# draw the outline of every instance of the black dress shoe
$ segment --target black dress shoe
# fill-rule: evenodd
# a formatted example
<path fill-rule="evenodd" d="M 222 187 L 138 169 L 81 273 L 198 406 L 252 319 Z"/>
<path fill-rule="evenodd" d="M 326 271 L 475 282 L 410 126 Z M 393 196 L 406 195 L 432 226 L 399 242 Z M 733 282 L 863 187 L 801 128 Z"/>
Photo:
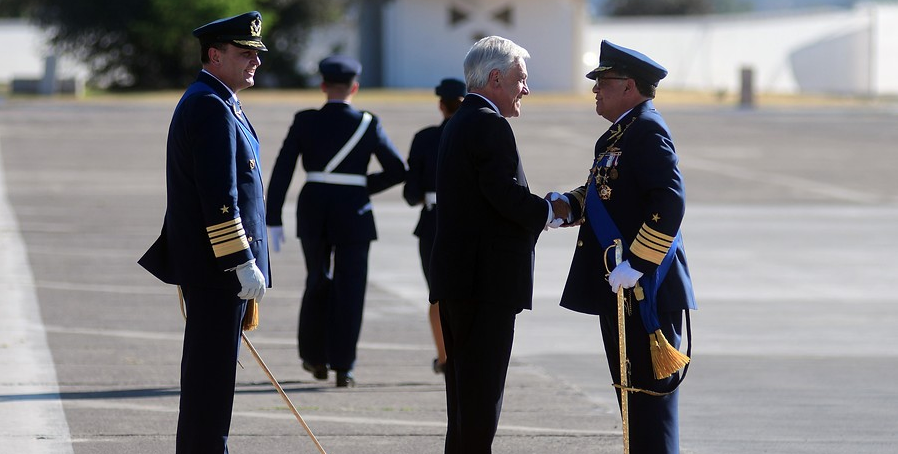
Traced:
<path fill-rule="evenodd" d="M 326 366 L 322 364 L 313 364 L 303 361 L 302 366 L 303 369 L 311 373 L 315 379 L 322 380 L 327 380 L 328 376 L 328 370 Z"/>
<path fill-rule="evenodd" d="M 337 371 L 336 383 L 336 387 L 355 387 L 355 381 L 351 371 Z"/>

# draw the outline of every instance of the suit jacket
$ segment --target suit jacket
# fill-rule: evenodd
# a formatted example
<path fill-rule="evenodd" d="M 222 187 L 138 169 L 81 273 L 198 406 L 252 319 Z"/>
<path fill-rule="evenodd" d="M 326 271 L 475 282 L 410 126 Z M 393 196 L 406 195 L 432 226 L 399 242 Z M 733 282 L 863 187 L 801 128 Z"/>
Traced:
<path fill-rule="evenodd" d="M 669 129 L 651 101 L 647 101 L 634 108 L 600 137 L 595 146 L 596 159 L 610 147 L 619 148 L 620 156 L 616 163 L 614 177 L 606 182 L 611 189 L 611 199 L 602 202 L 629 247 L 624 256 L 633 268 L 646 274 L 654 272 L 669 249 L 673 239 L 678 234 L 685 210 L 685 197 L 682 177 L 677 166 L 678 160 Z M 579 312 L 612 315 L 616 310 L 616 297 L 605 279 L 604 251 L 593 233 L 592 222 L 583 210 L 587 189 L 585 185 L 566 194 L 570 202 L 574 219 L 585 217 L 585 222 L 580 228 L 577 245 L 561 301 L 562 306 Z M 658 311 L 671 311 L 696 307 L 684 249 L 681 244 L 670 269 L 658 289 Z M 613 254 L 609 253 L 609 266 L 613 267 Z"/>
<path fill-rule="evenodd" d="M 304 184 L 297 201 L 297 236 L 307 238 L 326 238 L 331 243 L 370 241 L 377 237 L 374 219 L 369 196 L 375 194 L 404 181 L 406 169 L 405 162 L 385 133 L 377 118 L 373 117 L 360 141 L 333 171 L 335 173 L 367 176 L 367 186 L 357 186 L 310 182 Z M 305 110 L 297 113 L 285 139 L 273 169 L 268 191 L 268 224 L 276 226 L 282 225 L 282 208 L 298 159 L 302 156 L 302 166 L 306 172 L 320 172 L 351 137 L 361 123 L 363 113 L 344 102 L 328 102 L 320 110 Z M 368 174 L 369 163 L 373 155 L 384 170 Z"/>
<path fill-rule="evenodd" d="M 522 168 L 513 132 L 506 119 L 492 109 L 486 100 L 475 94 L 468 94 L 458 111 L 449 120 L 442 134 L 437 165 L 437 231 L 431 261 L 431 301 L 450 299 L 459 300 L 474 300 L 484 304 L 506 305 L 520 310 L 531 308 L 532 299 L 534 248 L 538 237 L 545 225 L 549 209 L 546 201 L 530 192 Z"/>
<path fill-rule="evenodd" d="M 426 192 L 436 192 L 436 173 L 438 150 L 441 135 L 447 121 L 445 119 L 440 125 L 424 128 L 414 136 L 409 153 L 408 162 L 409 169 L 403 191 L 403 195 L 409 205 L 423 204 Z M 436 229 L 436 211 L 423 206 L 414 234 L 423 240 L 432 239 Z"/>
<path fill-rule="evenodd" d="M 221 82 L 206 72 L 202 72 L 184 94 L 174 112 L 168 134 L 166 169 L 167 205 L 161 235 L 138 262 L 162 281 L 172 284 L 184 284 L 240 288 L 235 273 L 227 271 L 251 259 L 255 260 L 270 287 L 270 275 L 262 177 L 257 154 L 258 137 L 229 91 Z"/>

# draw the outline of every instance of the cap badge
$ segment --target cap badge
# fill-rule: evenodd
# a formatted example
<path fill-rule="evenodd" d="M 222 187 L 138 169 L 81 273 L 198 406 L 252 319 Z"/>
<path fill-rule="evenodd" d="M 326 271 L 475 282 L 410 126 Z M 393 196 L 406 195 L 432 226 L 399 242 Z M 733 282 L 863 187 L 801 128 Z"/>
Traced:
<path fill-rule="evenodd" d="M 253 37 L 261 37 L 261 21 L 259 18 L 255 18 L 250 24 L 250 35 Z"/>

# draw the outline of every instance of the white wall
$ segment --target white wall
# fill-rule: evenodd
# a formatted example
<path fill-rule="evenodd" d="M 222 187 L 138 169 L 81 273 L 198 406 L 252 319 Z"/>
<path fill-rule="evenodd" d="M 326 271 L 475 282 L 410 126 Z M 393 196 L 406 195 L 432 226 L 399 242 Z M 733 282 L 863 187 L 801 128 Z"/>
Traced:
<path fill-rule="evenodd" d="M 4 48 L 7 55 L 0 67 L 0 83 L 8 83 L 14 78 L 27 78 L 38 79 L 44 74 L 44 60 L 46 53 L 43 38 L 38 29 L 21 20 L 0 19 L 0 42 L 4 43 Z"/>
<path fill-rule="evenodd" d="M 873 42 L 871 47 L 876 58 L 873 63 L 872 74 L 873 88 L 875 93 L 882 94 L 898 94 L 898 6 L 887 7 L 883 6 L 874 8 L 873 33 Z"/>
<path fill-rule="evenodd" d="M 754 68 L 756 91 L 778 93 L 840 93 L 856 95 L 898 95 L 898 4 L 862 4 L 852 10 L 842 10 L 673 18 L 606 19 L 587 25 L 586 0 L 394 0 L 386 3 L 383 15 L 383 85 L 398 88 L 431 88 L 443 77 L 463 77 L 462 60 L 476 37 L 494 34 L 511 39 L 532 53 L 528 65 L 530 86 L 533 91 L 587 91 L 592 83 L 583 76 L 595 66 L 602 38 L 638 50 L 667 67 L 671 74 L 660 84 L 664 88 L 738 93 L 742 66 Z M 0 20 L 0 39 L 11 53 L 0 66 L 0 83 L 7 83 L 14 78 L 41 78 L 47 51 L 40 29 L 17 20 Z M 350 15 L 344 23 L 315 34 L 304 70 L 316 71 L 318 60 L 337 44 L 358 57 L 359 41 L 367 38 L 357 33 L 357 17 Z M 58 78 L 87 75 L 84 68 L 62 58 L 58 68 Z M 494 19 L 495 13 L 509 6 L 513 7 L 511 24 Z M 467 19 L 452 27 L 449 19 L 451 6 L 467 15 Z"/>
<path fill-rule="evenodd" d="M 566 91 L 571 89 L 583 43 L 583 25 L 586 20 L 586 9 L 584 0 L 562 0 L 558 1 L 530 0 L 511 2 L 504 0 L 398 0 L 387 3 L 384 15 L 384 82 L 386 86 L 404 88 L 434 86 L 442 77 L 463 77 L 463 58 L 477 38 L 490 35 L 497 35 L 510 39 L 528 50 L 532 58 L 528 61 L 529 83 L 532 90 Z M 508 7 L 512 8 L 510 24 L 497 19 L 494 15 Z M 468 17 L 454 25 L 450 23 L 450 7 Z"/>
<path fill-rule="evenodd" d="M 0 83 L 9 83 L 14 79 L 41 79 L 44 75 L 46 57 L 50 56 L 52 51 L 47 44 L 46 36 L 40 28 L 18 19 L 0 19 L 0 41 L 3 45 L 6 55 L 0 65 Z M 83 80 L 88 73 L 86 67 L 68 58 L 58 58 L 56 69 L 57 79 L 79 78 Z"/>
<path fill-rule="evenodd" d="M 604 20 L 593 25 L 587 33 L 587 47 L 597 52 L 602 39 L 642 51 L 666 67 L 671 72 L 661 85 L 667 88 L 712 91 L 738 92 L 741 67 L 748 66 L 754 68 L 756 89 L 763 92 L 798 93 L 837 93 L 867 95 L 898 93 L 898 63 L 894 57 L 898 48 L 898 6 L 866 4 L 852 10 L 804 13 L 670 18 Z"/>

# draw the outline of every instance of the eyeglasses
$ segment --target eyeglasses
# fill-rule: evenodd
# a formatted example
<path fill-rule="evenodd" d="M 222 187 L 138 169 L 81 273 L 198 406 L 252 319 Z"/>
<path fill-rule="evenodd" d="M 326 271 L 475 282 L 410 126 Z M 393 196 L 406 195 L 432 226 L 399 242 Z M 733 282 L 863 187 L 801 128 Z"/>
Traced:
<path fill-rule="evenodd" d="M 605 76 L 607 77 L 602 77 L 596 80 L 596 84 L 599 88 L 603 88 L 607 86 L 608 84 L 604 81 L 613 80 L 625 80 L 629 79 L 631 78 L 627 77 Z"/>

